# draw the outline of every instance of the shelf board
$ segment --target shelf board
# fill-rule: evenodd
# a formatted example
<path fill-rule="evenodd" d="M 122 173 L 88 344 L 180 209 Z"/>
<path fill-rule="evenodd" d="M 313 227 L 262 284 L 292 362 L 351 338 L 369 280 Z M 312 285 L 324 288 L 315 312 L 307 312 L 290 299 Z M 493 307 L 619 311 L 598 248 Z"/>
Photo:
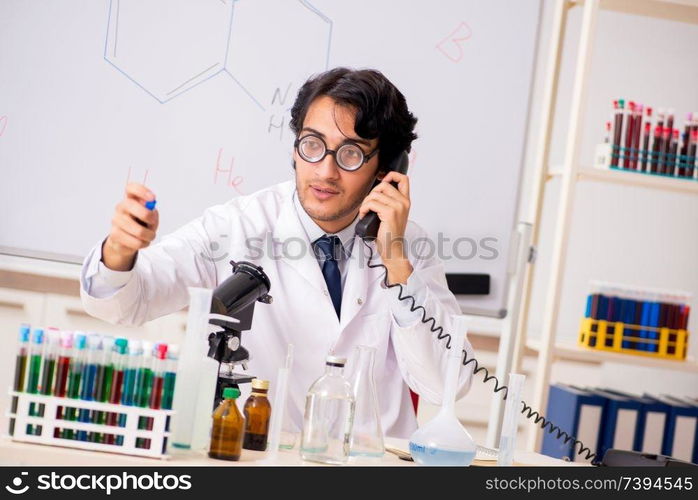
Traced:
<path fill-rule="evenodd" d="M 644 356 L 611 352 L 598 350 L 584 349 L 579 347 L 575 344 L 569 343 L 556 343 L 553 356 L 556 360 L 563 360 L 574 361 L 597 364 L 608 363 L 612 363 L 629 364 L 659 369 L 666 369 L 694 373 L 698 373 L 698 364 L 693 358 L 688 358 L 683 361 L 679 361 L 648 357 Z M 539 341 L 529 340 L 526 345 L 529 348 L 538 353 L 540 349 Z"/>
<path fill-rule="evenodd" d="M 583 166 L 579 166 L 577 180 L 581 181 L 585 180 L 634 186 L 666 191 L 679 192 L 689 194 L 698 194 L 698 181 L 689 179 L 682 179 L 636 172 L 610 169 L 606 170 Z M 558 167 L 554 167 L 549 172 L 549 178 L 562 175 L 562 169 Z"/>
<path fill-rule="evenodd" d="M 698 0 L 601 0 L 600 5 L 600 9 L 611 11 L 681 22 L 693 24 L 698 24 Z"/>

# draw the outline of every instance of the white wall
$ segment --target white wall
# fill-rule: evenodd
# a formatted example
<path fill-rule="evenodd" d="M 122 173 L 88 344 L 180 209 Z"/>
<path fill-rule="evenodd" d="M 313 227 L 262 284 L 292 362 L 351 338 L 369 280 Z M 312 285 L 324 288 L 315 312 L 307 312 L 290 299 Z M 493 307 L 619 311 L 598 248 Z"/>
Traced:
<path fill-rule="evenodd" d="M 578 185 L 561 297 L 557 334 L 558 341 L 575 342 L 588 291 L 588 281 L 597 279 L 645 287 L 686 290 L 694 294 L 689 330 L 696 330 L 698 322 L 698 196 L 624 186 L 584 182 Z M 678 124 L 683 124 L 686 112 L 698 110 L 698 26 L 601 10 L 598 20 L 581 146 L 581 165 L 591 165 L 594 146 L 603 139 L 604 124 L 610 116 L 612 99 L 622 97 L 658 107 L 671 107 L 676 111 Z M 619 365 L 606 365 L 602 372 L 602 383 L 627 390 L 698 395 L 698 375 Z M 575 6 L 569 15 L 550 161 L 550 165 L 561 165 L 563 160 L 582 9 Z M 529 338 L 540 336 L 552 243 L 552 230 L 557 210 L 559 179 L 551 180 L 545 202 L 529 321 Z M 554 1 L 544 0 L 539 59 L 534 86 L 533 114 L 528 144 L 525 181 L 521 206 L 525 215 L 530 202 L 535 146 L 539 132 L 543 77 L 547 62 Z M 693 337 L 688 354 L 698 359 L 698 344 Z"/>

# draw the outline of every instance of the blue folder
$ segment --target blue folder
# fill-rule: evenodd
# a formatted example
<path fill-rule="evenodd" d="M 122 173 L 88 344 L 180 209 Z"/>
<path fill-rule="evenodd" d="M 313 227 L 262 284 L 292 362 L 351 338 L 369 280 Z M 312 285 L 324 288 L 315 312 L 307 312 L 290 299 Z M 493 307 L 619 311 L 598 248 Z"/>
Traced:
<path fill-rule="evenodd" d="M 691 457 L 676 457 L 679 458 L 688 459 L 695 463 L 698 463 L 698 405 L 694 404 L 689 400 L 684 398 L 677 398 L 669 396 L 650 396 L 645 394 L 645 396 L 665 405 L 668 407 L 668 411 L 664 434 L 662 442 L 662 454 L 672 456 L 674 452 L 674 445 L 676 437 L 676 425 L 678 417 L 686 417 L 694 419 L 695 430 L 694 431 Z"/>
<path fill-rule="evenodd" d="M 635 441 L 637 435 L 638 423 L 642 404 L 636 399 L 629 395 L 622 395 L 614 391 L 610 391 L 602 389 L 591 389 L 591 392 L 607 399 L 603 412 L 600 430 L 598 452 L 600 460 L 608 449 L 615 448 L 629 449 L 634 447 Z M 621 410 L 634 412 L 635 420 L 634 428 L 630 430 L 632 435 L 631 442 L 627 447 L 620 447 L 617 441 L 619 413 Z"/>
<path fill-rule="evenodd" d="M 668 396 L 661 397 L 668 402 L 673 402 L 672 411 L 672 418 L 669 419 L 670 428 L 667 434 L 672 444 L 676 443 L 676 439 L 682 439 L 682 436 L 676 436 L 676 421 L 677 417 L 686 417 L 694 419 L 694 429 L 692 450 L 690 460 L 694 463 L 698 464 L 698 401 L 687 397 L 680 398 Z M 672 447 L 672 451 L 676 454 L 676 450 Z M 688 458 L 686 457 L 677 457 L 680 458 Z"/>
<path fill-rule="evenodd" d="M 662 403 L 650 397 L 632 394 L 612 389 L 604 388 L 603 391 L 633 400 L 639 404 L 638 414 L 632 448 L 635 451 L 652 451 L 644 449 L 648 414 L 653 413 L 659 413 L 663 414 L 663 425 L 661 430 L 662 440 L 664 435 L 670 407 L 669 405 Z M 653 450 L 656 452 L 661 452 L 661 450 Z"/>
<path fill-rule="evenodd" d="M 590 406 L 600 408 L 601 416 L 606 403 L 606 398 L 584 389 L 564 384 L 552 384 L 550 389 L 546 415 L 549 420 L 571 436 L 579 437 L 579 433 L 583 408 Z M 549 433 L 546 427 L 542 445 L 542 454 L 558 458 L 567 458 L 574 460 L 579 450 L 579 446 L 574 446 L 574 439 L 565 443 L 564 439 L 557 439 L 557 432 Z M 591 442 L 584 442 L 591 452 L 597 454 L 597 460 L 602 459 L 599 453 L 599 433 L 596 433 L 596 438 Z M 601 417 L 598 422 L 584 422 L 601 430 Z M 581 453 L 583 457 L 587 453 Z"/>

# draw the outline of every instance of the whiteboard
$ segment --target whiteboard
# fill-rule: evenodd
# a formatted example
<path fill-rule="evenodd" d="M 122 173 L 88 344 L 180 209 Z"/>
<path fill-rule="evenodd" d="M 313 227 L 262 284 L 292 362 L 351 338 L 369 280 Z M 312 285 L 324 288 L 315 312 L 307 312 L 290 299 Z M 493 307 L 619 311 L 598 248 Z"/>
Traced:
<path fill-rule="evenodd" d="M 289 111 L 299 87 L 309 75 L 337 66 L 378 68 L 402 91 L 419 121 L 410 166 L 412 193 L 411 218 L 428 231 L 449 273 L 489 273 L 492 293 L 467 299 L 467 307 L 500 315 L 505 305 L 509 243 L 515 223 L 540 6 L 538 0 L 481 1 L 329 0 L 3 0 L 0 4 L 0 204 L 0 252 L 78 263 L 108 232 L 112 212 L 128 180 L 144 182 L 157 194 L 162 236 L 201 214 L 207 207 L 293 177 Z"/>

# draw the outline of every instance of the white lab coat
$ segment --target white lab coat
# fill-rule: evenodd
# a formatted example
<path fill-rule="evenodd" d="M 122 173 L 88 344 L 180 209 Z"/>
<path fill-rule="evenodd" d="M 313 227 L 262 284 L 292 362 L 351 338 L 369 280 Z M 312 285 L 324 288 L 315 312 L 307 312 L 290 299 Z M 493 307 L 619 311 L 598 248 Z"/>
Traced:
<path fill-rule="evenodd" d="M 363 344 L 377 348 L 374 371 L 384 433 L 390 436 L 408 438 L 416 428 L 416 420 L 407 386 L 428 401 L 437 404 L 441 401 L 447 350 L 444 342 L 412 313 L 410 324 L 399 324 L 392 312 L 406 305 L 397 299 L 397 288 L 387 289 L 381 285 L 384 270 L 367 268 L 368 250 L 360 239 L 355 240 L 344 288 L 340 321 L 337 317 L 317 260 L 310 251 L 298 257 L 301 241 L 308 248 L 309 242 L 293 205 L 294 181 L 288 181 L 210 208 L 200 217 L 138 253 L 134 268 L 126 284 L 110 296 L 98 298 L 90 294 L 91 278 L 97 274 L 101 253 L 101 243 L 86 257 L 81 280 L 81 298 L 87 313 L 109 322 L 134 325 L 180 310 L 188 304 L 187 286 L 214 288 L 231 274 L 230 260 L 246 260 L 262 266 L 270 281 L 273 304 L 256 304 L 252 328 L 242 334 L 242 345 L 250 351 L 249 374 L 271 381 L 270 398 L 272 402 L 277 370 L 284 362 L 288 342 L 296 346 L 289 384 L 289 416 L 301 428 L 305 396 L 309 387 L 324 371 L 324 360 L 329 351 L 349 358 L 355 346 Z M 409 257 L 414 269 L 408 283 L 410 289 L 422 289 L 424 307 L 448 333 L 452 332 L 450 314 L 460 312 L 455 298 L 447 288 L 443 266 L 436 256 L 414 256 L 412 251 Z M 405 237 L 410 244 L 427 235 L 415 224 L 409 221 Z M 461 369 L 459 397 L 468 391 L 472 377 L 472 368 Z M 472 357 L 472 348 L 466 338 L 465 348 Z M 245 383 L 241 402 L 250 391 Z M 381 262 L 374 246 L 374 262 Z"/>

